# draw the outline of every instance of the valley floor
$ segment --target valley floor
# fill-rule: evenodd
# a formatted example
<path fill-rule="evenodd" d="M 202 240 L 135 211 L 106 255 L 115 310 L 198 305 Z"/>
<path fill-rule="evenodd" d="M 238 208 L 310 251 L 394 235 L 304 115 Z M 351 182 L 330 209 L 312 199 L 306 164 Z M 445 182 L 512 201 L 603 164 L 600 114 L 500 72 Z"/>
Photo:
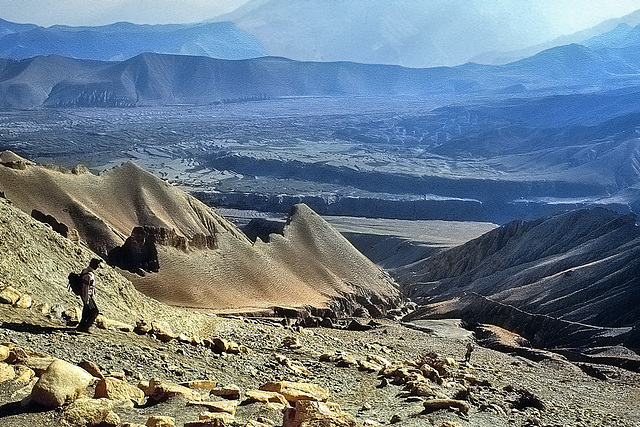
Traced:
<path fill-rule="evenodd" d="M 126 382 L 133 384 L 152 378 L 179 383 L 195 380 L 215 380 L 220 386 L 237 385 L 243 394 L 269 381 L 289 380 L 317 384 L 329 390 L 332 401 L 339 403 L 344 411 L 354 416 L 358 425 L 437 426 L 447 425 L 468 426 L 636 426 L 640 424 L 640 375 L 616 368 L 610 368 L 611 378 L 603 382 L 588 376 L 571 363 L 559 360 L 537 362 L 479 347 L 473 351 L 470 364 L 464 362 L 468 333 L 449 322 L 433 323 L 433 333 L 426 333 L 389 321 L 381 321 L 379 326 L 364 332 L 333 329 L 286 327 L 267 319 L 211 317 L 213 338 L 221 338 L 246 346 L 250 351 L 241 354 L 217 353 L 207 346 L 189 344 L 174 340 L 164 343 L 148 335 L 94 328 L 90 335 L 79 335 L 60 318 L 30 310 L 0 306 L 0 342 L 34 350 L 76 364 L 86 359 L 96 363 L 104 373 L 122 373 Z M 437 352 L 443 358 L 452 358 L 455 363 L 446 367 L 443 385 L 429 384 L 438 395 L 463 399 L 470 407 L 468 414 L 445 409 L 427 413 L 422 403 L 429 398 L 407 394 L 405 384 L 346 363 L 351 357 L 353 362 L 380 357 L 409 369 L 429 352 Z M 0 387 L 0 424 L 5 427 L 21 427 L 27 425 L 59 425 L 60 410 L 44 411 L 21 407 L 19 401 L 30 392 L 30 386 L 7 380 Z M 174 416 L 177 425 L 197 420 L 202 407 L 188 406 L 184 400 L 176 399 L 153 405 L 116 407 L 115 411 L 123 422 L 144 424 L 151 415 Z M 238 408 L 234 425 L 244 426 L 251 420 L 273 421 L 273 425 L 282 425 L 282 413 L 263 404 L 242 402 Z"/>

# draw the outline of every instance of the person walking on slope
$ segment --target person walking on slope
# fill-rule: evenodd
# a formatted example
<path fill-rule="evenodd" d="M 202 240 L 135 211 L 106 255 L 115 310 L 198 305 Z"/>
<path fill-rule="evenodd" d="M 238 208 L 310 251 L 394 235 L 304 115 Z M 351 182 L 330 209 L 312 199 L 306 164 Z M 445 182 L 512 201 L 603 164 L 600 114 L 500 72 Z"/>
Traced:
<path fill-rule="evenodd" d="M 101 264 L 102 260 L 95 258 L 90 261 L 89 266 L 80 272 L 81 288 L 80 296 L 82 300 L 83 304 L 82 318 L 77 328 L 78 331 L 83 332 L 88 332 L 98 315 L 99 311 L 93 298 L 94 293 L 95 277 L 94 272 Z"/>

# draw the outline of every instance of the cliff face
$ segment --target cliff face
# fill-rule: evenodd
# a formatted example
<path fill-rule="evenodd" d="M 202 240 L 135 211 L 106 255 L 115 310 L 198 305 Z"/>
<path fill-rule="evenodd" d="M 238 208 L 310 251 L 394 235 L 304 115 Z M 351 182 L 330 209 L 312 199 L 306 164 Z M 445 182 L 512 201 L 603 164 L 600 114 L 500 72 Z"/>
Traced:
<path fill-rule="evenodd" d="M 547 346 L 575 345 L 593 341 L 593 336 L 604 337 L 606 328 L 628 328 L 640 325 L 640 230 L 633 215 L 622 215 L 603 209 L 592 209 L 570 212 L 530 222 L 515 221 L 492 231 L 468 243 L 407 267 L 401 273 L 401 281 L 407 294 L 423 306 L 418 316 L 441 316 L 462 315 L 472 321 L 497 322 L 517 330 L 533 342 Z M 578 330 L 590 329 L 592 333 L 584 340 L 574 333 L 565 333 L 552 337 L 565 329 Z M 624 342 L 630 341 L 622 330 L 618 330 L 614 335 Z"/>

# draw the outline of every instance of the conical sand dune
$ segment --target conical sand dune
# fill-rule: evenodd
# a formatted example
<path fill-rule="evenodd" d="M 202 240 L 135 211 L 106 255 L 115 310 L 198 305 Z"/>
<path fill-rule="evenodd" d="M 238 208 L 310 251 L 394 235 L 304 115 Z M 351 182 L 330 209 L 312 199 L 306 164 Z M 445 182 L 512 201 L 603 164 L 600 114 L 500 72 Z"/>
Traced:
<path fill-rule="evenodd" d="M 199 245 L 156 245 L 159 271 L 142 276 L 125 272 L 141 292 L 169 304 L 215 310 L 252 311 L 278 306 L 297 307 L 309 306 L 326 307 L 336 298 L 349 300 L 353 307 L 364 306 L 376 313 L 399 302 L 399 294 L 394 282 L 313 211 L 304 205 L 296 205 L 282 235 L 272 235 L 268 244 L 259 240 L 254 244 L 234 226 L 198 200 L 131 163 L 95 175 L 79 167 L 70 172 L 33 165 L 17 168 L 0 165 L 0 190 L 17 206 L 29 213 L 35 209 L 68 227 L 70 237 L 76 236 L 104 257 L 112 248 L 121 246 L 136 226 L 152 226 L 174 231 L 178 237 L 194 243 L 200 236 L 215 243 L 204 249 L 194 249 Z"/>

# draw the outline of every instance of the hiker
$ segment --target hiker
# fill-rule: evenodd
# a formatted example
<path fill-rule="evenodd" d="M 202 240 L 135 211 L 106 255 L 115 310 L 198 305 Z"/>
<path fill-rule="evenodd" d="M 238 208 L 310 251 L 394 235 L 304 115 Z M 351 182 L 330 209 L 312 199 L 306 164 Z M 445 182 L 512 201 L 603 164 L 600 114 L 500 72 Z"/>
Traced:
<path fill-rule="evenodd" d="M 94 272 L 101 264 L 102 260 L 95 258 L 90 261 L 89 266 L 80 272 L 81 287 L 80 294 L 83 304 L 82 318 L 77 328 L 78 331 L 85 332 L 89 332 L 89 328 L 91 327 L 99 313 L 98 309 L 93 298 L 94 292 L 95 277 Z"/>
<path fill-rule="evenodd" d="M 471 357 L 472 351 L 473 353 L 474 348 L 473 344 L 470 342 L 468 342 L 467 345 L 467 350 L 465 356 L 465 362 L 469 362 Z"/>

